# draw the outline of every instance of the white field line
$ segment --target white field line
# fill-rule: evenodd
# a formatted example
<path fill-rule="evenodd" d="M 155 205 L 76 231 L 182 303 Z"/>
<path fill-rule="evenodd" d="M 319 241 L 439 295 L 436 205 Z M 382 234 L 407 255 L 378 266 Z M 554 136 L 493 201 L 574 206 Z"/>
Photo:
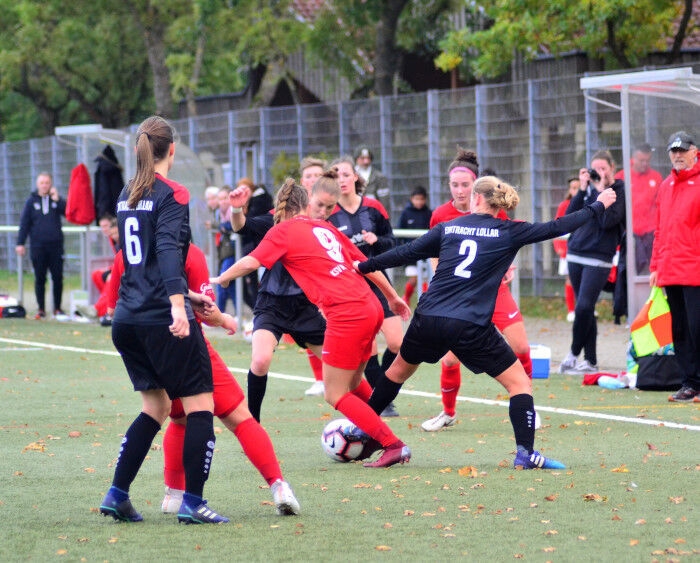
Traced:
<path fill-rule="evenodd" d="M 535 406 L 540 413 L 545 412 L 581 417 L 651 426 L 694 431 L 700 431 L 700 426 L 677 423 L 668 421 L 622 416 L 596 412 L 582 411 L 557 407 Z M 50 344 L 14 339 L 0 338 L 0 342 L 4 343 L 71 352 L 113 356 L 120 356 L 116 350 L 99 350 Z M 459 396 L 457 401 L 494 406 L 508 407 L 509 403 L 505 401 Z M 274 372 L 269 372 L 268 376 L 273 378 L 310 383 L 314 381 L 311 377 L 298 376 Z M 400 394 L 430 398 L 439 398 L 439 394 L 428 392 L 402 389 Z M 248 370 L 239 368 L 228 367 L 234 373 L 247 374 Z"/>

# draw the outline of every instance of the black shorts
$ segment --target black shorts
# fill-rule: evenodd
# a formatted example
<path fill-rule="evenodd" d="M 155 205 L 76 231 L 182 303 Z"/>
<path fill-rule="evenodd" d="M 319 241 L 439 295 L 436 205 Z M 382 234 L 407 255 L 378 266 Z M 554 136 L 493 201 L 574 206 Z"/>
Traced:
<path fill-rule="evenodd" d="M 416 365 L 423 362 L 437 363 L 448 351 L 452 351 L 462 364 L 475 374 L 485 372 L 492 377 L 498 376 L 513 364 L 516 360 L 515 354 L 492 323 L 487 326 L 480 326 L 469 322 L 451 318 L 428 316 L 414 314 L 403 340 L 400 353 L 406 362 Z"/>
<path fill-rule="evenodd" d="M 392 317 L 397 315 L 390 309 L 387 299 L 379 288 L 372 282 L 368 279 L 366 279 L 369 285 L 373 292 L 377 297 L 382 307 L 385 319 Z"/>
<path fill-rule="evenodd" d="M 279 341 L 284 333 L 289 334 L 300 347 L 305 348 L 307 344 L 322 345 L 326 328 L 326 322 L 316 306 L 309 301 L 304 294 L 289 296 L 275 296 L 264 292 L 258 294 L 254 309 L 253 330 L 264 329 L 274 334 L 275 338 Z"/>
<path fill-rule="evenodd" d="M 134 325 L 118 322 L 112 323 L 112 341 L 121 355 L 135 391 L 165 389 L 171 399 L 186 397 L 213 391 L 212 372 L 211 362 L 199 324 L 194 320 L 190 320 L 190 335 L 183 339 L 175 337 L 171 334 L 167 325 Z"/>

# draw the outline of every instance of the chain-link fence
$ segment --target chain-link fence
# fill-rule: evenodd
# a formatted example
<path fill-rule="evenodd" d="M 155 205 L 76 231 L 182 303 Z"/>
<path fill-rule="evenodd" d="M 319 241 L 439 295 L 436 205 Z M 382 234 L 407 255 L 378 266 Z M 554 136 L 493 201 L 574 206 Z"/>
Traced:
<path fill-rule="evenodd" d="M 203 192 L 206 185 L 232 184 L 245 175 L 273 190 L 272 165 L 283 156 L 297 160 L 308 154 L 338 155 L 351 153 L 358 144 L 368 145 L 374 153 L 374 163 L 389 179 L 392 221 L 396 223 L 413 187 L 420 184 L 429 190 L 429 205 L 434 208 L 450 198 L 445 172 L 459 145 L 476 151 L 482 167 L 490 168 L 507 181 L 520 187 L 521 202 L 515 214 L 516 219 L 549 220 L 565 195 L 567 178 L 587 164 L 593 151 L 606 147 L 621 162 L 621 129 L 619 109 L 588 101 L 581 92 L 578 75 L 513 83 L 481 85 L 469 88 L 324 104 L 243 110 L 174 121 L 182 142 L 199 157 L 201 171 L 188 164 L 190 176 L 185 183 L 193 194 L 193 222 L 199 222 L 203 212 Z M 28 141 L 0 144 L 0 224 L 17 225 L 22 207 L 40 170 L 50 171 L 60 192 L 65 196 L 72 168 L 82 159 L 91 171 L 102 147 L 96 139 L 62 139 L 53 137 Z M 631 124 L 632 145 L 647 141 L 656 149 L 651 165 L 665 175 L 670 171 L 664 145 L 670 132 L 700 123 L 697 107 L 666 99 L 635 97 L 633 111 L 639 118 Z M 520 256 L 521 294 L 552 295 L 561 291 L 562 279 L 557 275 L 556 258 L 548 242 L 523 249 Z M 14 234 L 1 233 L 0 269 L 15 269 Z M 124 145 L 113 147 L 122 164 L 126 161 Z M 79 256 L 79 250 L 67 239 L 67 255 Z M 67 261 L 68 269 L 81 270 Z M 134 172 L 126 169 L 125 179 Z"/>

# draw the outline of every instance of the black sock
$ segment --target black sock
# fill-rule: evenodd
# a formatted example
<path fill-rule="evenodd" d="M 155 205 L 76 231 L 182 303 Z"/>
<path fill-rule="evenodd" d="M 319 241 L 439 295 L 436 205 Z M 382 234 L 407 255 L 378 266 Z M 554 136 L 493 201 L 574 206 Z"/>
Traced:
<path fill-rule="evenodd" d="M 185 475 L 185 488 L 187 493 L 202 497 L 204 484 L 209 475 L 215 442 L 215 437 L 213 427 L 213 413 L 206 411 L 199 411 L 188 414 L 183 447 L 183 464 Z"/>
<path fill-rule="evenodd" d="M 386 372 L 393 362 L 397 355 L 396 353 L 392 352 L 388 349 L 386 349 L 383 355 L 381 365 L 381 371 Z"/>
<path fill-rule="evenodd" d="M 135 478 L 144 460 L 150 449 L 153 440 L 161 427 L 157 421 L 142 411 L 132 423 L 122 440 L 120 451 L 116 464 L 112 486 L 128 493 L 130 485 Z"/>
<path fill-rule="evenodd" d="M 403 384 L 396 383 L 390 380 L 382 373 L 378 381 L 368 402 L 369 406 L 379 415 L 397 396 Z"/>
<path fill-rule="evenodd" d="M 380 377 L 383 373 L 378 361 L 378 355 L 376 354 L 371 356 L 366 365 L 364 371 L 365 376 L 370 385 L 375 388 L 376 383 Z"/>
<path fill-rule="evenodd" d="M 535 428 L 535 416 L 534 401 L 532 395 L 526 394 L 519 394 L 510 398 L 509 411 L 510 420 L 514 430 L 515 439 L 518 449 L 526 449 L 528 454 L 533 452 L 534 448 Z"/>
<path fill-rule="evenodd" d="M 268 376 L 267 375 L 259 376 L 249 370 L 247 378 L 248 404 L 249 409 L 256 421 L 260 422 L 260 415 L 262 402 L 265 395 Z"/>

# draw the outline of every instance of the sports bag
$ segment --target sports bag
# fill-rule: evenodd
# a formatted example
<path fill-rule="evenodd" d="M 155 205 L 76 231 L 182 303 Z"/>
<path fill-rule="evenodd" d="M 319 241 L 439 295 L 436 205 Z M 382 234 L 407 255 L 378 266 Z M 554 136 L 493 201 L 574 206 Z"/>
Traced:
<path fill-rule="evenodd" d="M 682 376 L 678 364 L 674 355 L 659 355 L 655 354 L 637 358 L 638 367 L 636 387 L 641 390 L 652 391 L 676 391 L 680 389 L 682 385 Z"/>

